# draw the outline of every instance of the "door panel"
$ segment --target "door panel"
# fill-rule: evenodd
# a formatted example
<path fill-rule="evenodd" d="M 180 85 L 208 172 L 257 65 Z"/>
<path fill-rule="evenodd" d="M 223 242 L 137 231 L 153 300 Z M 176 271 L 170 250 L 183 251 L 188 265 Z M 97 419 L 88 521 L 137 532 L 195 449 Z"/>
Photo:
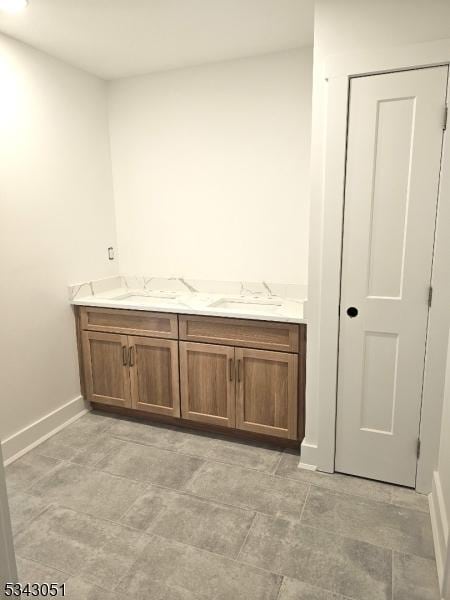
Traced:
<path fill-rule="evenodd" d="M 179 374 L 178 363 L 178 345 L 176 341 L 129 336 L 128 340 L 130 351 L 130 371 L 133 408 L 150 412 L 176 417 L 180 416 Z"/>
<path fill-rule="evenodd" d="M 109 334 L 96 332 L 84 331 L 82 335 L 84 363 L 88 400 L 96 402 L 116 406 L 131 407 L 130 382 L 128 366 L 128 357 L 127 336 L 116 334 Z"/>
<path fill-rule="evenodd" d="M 428 290 L 430 285 L 442 139 L 442 128 L 448 73 L 447 67 L 431 68 L 357 78 L 351 80 L 345 200 L 341 290 L 336 458 L 336 470 L 409 486 L 415 485 L 423 371 L 428 313 Z M 348 307 L 355 307 L 359 314 L 352 319 L 347 313 Z"/>
<path fill-rule="evenodd" d="M 230 427 L 235 427 L 235 393 L 234 370 L 234 348 L 223 346 L 189 342 L 180 342 L 180 366 L 182 414 L 183 418 Z"/>
<path fill-rule="evenodd" d="M 265 351 L 242 349 L 236 349 L 237 373 L 237 391 L 236 424 L 237 428 L 284 438 L 298 439 L 297 413 L 298 397 L 297 381 L 298 367 L 298 359 L 296 355 Z"/>

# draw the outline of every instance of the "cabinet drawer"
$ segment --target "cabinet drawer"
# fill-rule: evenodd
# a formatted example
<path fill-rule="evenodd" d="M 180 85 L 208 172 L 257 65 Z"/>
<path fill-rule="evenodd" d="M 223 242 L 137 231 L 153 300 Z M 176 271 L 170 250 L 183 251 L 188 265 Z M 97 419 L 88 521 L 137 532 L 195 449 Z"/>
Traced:
<path fill-rule="evenodd" d="M 279 323 L 260 321 L 253 321 L 229 318 L 194 316 L 180 316 L 180 340 L 193 341 L 262 349 L 282 351 L 296 353 L 299 348 L 299 329 L 297 324 Z"/>
<path fill-rule="evenodd" d="M 176 314 L 147 312 L 122 309 L 109 309 L 89 307 L 82 307 L 80 311 L 81 327 L 83 330 L 116 333 L 173 339 L 177 339 L 178 335 L 178 323 Z"/>

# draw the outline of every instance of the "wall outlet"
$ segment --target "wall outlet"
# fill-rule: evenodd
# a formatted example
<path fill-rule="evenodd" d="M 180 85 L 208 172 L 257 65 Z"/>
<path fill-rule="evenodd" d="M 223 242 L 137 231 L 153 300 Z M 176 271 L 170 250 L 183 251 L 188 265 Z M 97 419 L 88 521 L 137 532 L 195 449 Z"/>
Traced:
<path fill-rule="evenodd" d="M 108 247 L 108 258 L 110 261 L 114 260 L 114 248 L 112 247 Z"/>

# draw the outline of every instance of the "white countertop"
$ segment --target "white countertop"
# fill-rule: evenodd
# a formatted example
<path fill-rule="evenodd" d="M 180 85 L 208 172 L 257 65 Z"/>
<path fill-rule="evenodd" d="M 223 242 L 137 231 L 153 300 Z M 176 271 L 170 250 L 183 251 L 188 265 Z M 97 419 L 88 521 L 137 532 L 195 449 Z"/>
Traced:
<path fill-rule="evenodd" d="M 286 298 L 270 293 L 268 289 L 264 293 L 260 291 L 253 293 L 249 290 L 242 290 L 236 294 L 199 292 L 187 289 L 167 290 L 147 289 L 143 286 L 131 288 L 128 284 L 110 289 L 101 289 L 108 286 L 93 285 L 93 282 L 70 287 L 70 301 L 73 305 L 140 310 L 185 314 L 218 316 L 295 323 L 305 323 L 304 312 L 305 299 L 297 298 Z M 123 278 L 115 278 L 115 283 L 126 283 Z"/>

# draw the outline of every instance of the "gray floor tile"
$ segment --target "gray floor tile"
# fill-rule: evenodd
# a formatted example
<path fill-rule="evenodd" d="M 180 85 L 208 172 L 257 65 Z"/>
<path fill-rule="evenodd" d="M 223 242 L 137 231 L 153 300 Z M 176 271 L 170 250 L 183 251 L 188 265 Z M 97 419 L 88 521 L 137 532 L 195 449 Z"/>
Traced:
<path fill-rule="evenodd" d="M 35 485 L 30 488 L 29 493 L 41 498 L 46 501 L 81 512 L 107 519 L 116 520 L 120 518 L 139 496 L 140 497 L 145 491 L 148 486 L 100 471 L 65 462 L 61 464 L 48 475 L 39 480 Z"/>
<path fill-rule="evenodd" d="M 392 554 L 390 550 L 378 547 L 321 530 L 308 527 L 295 522 L 258 514 L 255 518 L 253 525 L 238 559 L 243 562 L 288 576 L 335 593 L 339 593 L 357 600 L 391 600 Z"/>
<path fill-rule="evenodd" d="M 156 536 L 151 536 L 146 547 L 124 577 L 116 590 L 130 593 L 132 597 L 143 600 L 154 599 L 163 600 L 175 598 L 206 600 L 276 600 L 282 578 L 268 572 L 240 564 L 235 561 L 195 548 Z"/>
<path fill-rule="evenodd" d="M 124 596 L 121 596 L 109 591 L 104 590 L 97 586 L 87 582 L 78 577 L 72 577 L 67 580 L 65 590 L 65 596 L 66 600 L 124 600 Z M 127 598 L 130 596 L 125 596 Z"/>
<path fill-rule="evenodd" d="M 392 485 L 380 482 L 337 473 L 332 474 L 298 468 L 299 460 L 299 454 L 291 451 L 285 451 L 276 472 L 278 476 L 285 477 L 323 487 L 340 492 L 365 497 L 384 502 L 391 502 Z"/>
<path fill-rule="evenodd" d="M 227 439 L 222 436 L 209 435 L 189 430 L 176 429 L 170 426 L 156 425 L 118 419 L 108 427 L 107 433 L 117 439 L 170 450 L 193 456 L 241 466 L 271 473 L 280 459 L 281 453 L 279 449 L 263 444 L 249 444 Z"/>
<path fill-rule="evenodd" d="M 298 469 L 298 454 L 260 445 L 247 444 L 217 436 L 130 421 L 90 412 L 8 467 L 7 475 L 20 578 L 24 581 L 66 581 L 68 600 L 213 600 L 391 600 L 391 569 L 393 564 L 393 600 L 439 600 L 427 498 L 408 489 L 340 474 L 332 475 Z M 235 557 L 244 542 L 237 562 L 229 559 Z M 104 519 L 122 520 L 122 525 Z M 303 521 L 298 522 L 304 506 Z M 303 503 L 310 488 L 310 498 Z"/>
<path fill-rule="evenodd" d="M 56 583 L 61 584 L 67 581 L 69 575 L 60 571 L 31 560 L 16 556 L 17 571 L 20 583 L 24 585 L 27 583 Z"/>
<path fill-rule="evenodd" d="M 13 534 L 16 535 L 49 506 L 49 501 L 23 492 L 14 493 L 9 495 L 9 505 Z"/>
<path fill-rule="evenodd" d="M 145 445 L 153 446 L 164 449 L 173 450 L 176 442 L 185 433 L 177 429 L 168 426 L 158 425 L 121 419 L 117 419 L 110 424 L 107 430 L 108 435 L 118 439 Z"/>
<path fill-rule="evenodd" d="M 417 493 L 415 490 L 401 487 L 393 486 L 392 491 L 392 503 L 399 506 L 402 506 L 427 513 L 429 513 L 429 499 L 427 495 Z"/>
<path fill-rule="evenodd" d="M 83 445 L 91 443 L 95 438 L 106 430 L 115 420 L 115 418 L 93 412 L 90 412 L 66 427 L 60 432 L 53 437 L 64 439 L 64 443 L 69 446 L 76 447 L 82 447 Z"/>
<path fill-rule="evenodd" d="M 253 512 L 194 497 L 171 490 L 151 486 L 148 492 L 136 501 L 121 521 L 130 526 L 160 535 L 166 538 L 171 539 L 227 556 L 232 557 L 236 556 L 248 532 L 254 516 Z"/>
<path fill-rule="evenodd" d="M 91 440 L 87 442 L 84 437 L 74 439 L 72 436 L 66 441 L 65 432 L 64 430 L 39 445 L 34 451 L 39 455 L 47 456 L 61 460 L 67 460 L 82 465 L 92 466 L 111 451 L 119 446 L 120 442 L 114 438 L 106 434 L 101 432 L 95 435 Z"/>
<path fill-rule="evenodd" d="M 33 452 L 29 452 L 14 462 L 6 468 L 6 479 L 9 495 L 21 491 L 26 491 L 34 483 L 39 479 L 54 469 L 54 468 L 62 462 L 52 458 L 41 456 Z"/>
<path fill-rule="evenodd" d="M 205 458 L 209 460 L 216 461 L 262 471 L 272 473 L 279 461 L 281 456 L 281 450 L 270 446 L 254 444 L 250 444 L 235 440 L 230 440 L 219 436 L 215 437 L 210 437 L 194 433 L 186 432 L 184 435 L 178 438 L 174 448 L 179 452 Z"/>
<path fill-rule="evenodd" d="M 59 507 L 51 507 L 37 518 L 22 532 L 16 537 L 16 549 L 18 556 L 38 562 L 71 575 L 78 575 L 86 581 L 106 589 L 111 589 L 116 584 L 121 572 L 129 568 L 147 541 L 145 535 L 126 527 Z"/>
<path fill-rule="evenodd" d="M 95 467 L 110 473 L 122 476 L 130 479 L 152 483 L 178 489 L 183 488 L 198 468 L 202 465 L 203 461 L 200 459 L 179 454 L 158 448 L 125 442 L 121 442 L 119 449 L 113 452 L 99 462 Z"/>
<path fill-rule="evenodd" d="M 394 552 L 393 557 L 393 600 L 440 600 L 439 588 L 435 561 L 411 555 Z"/>
<path fill-rule="evenodd" d="M 308 489 L 307 485 L 303 483 L 280 478 L 256 471 L 209 461 L 200 468 L 185 488 L 196 495 L 232 505 L 250 509 L 272 515 L 282 515 L 286 517 L 296 519 L 300 518 L 303 505 Z"/>
<path fill-rule="evenodd" d="M 388 548 L 414 554 L 428 558 L 434 558 L 434 553 L 430 517 L 425 513 L 393 505 L 333 492 L 317 487 L 312 486 L 303 513 L 302 520 L 303 524 L 335 532 L 350 537 Z"/>
<path fill-rule="evenodd" d="M 282 584 L 279 595 L 277 600 L 347 600 L 344 596 L 327 591 L 297 580 L 285 577 Z"/>

